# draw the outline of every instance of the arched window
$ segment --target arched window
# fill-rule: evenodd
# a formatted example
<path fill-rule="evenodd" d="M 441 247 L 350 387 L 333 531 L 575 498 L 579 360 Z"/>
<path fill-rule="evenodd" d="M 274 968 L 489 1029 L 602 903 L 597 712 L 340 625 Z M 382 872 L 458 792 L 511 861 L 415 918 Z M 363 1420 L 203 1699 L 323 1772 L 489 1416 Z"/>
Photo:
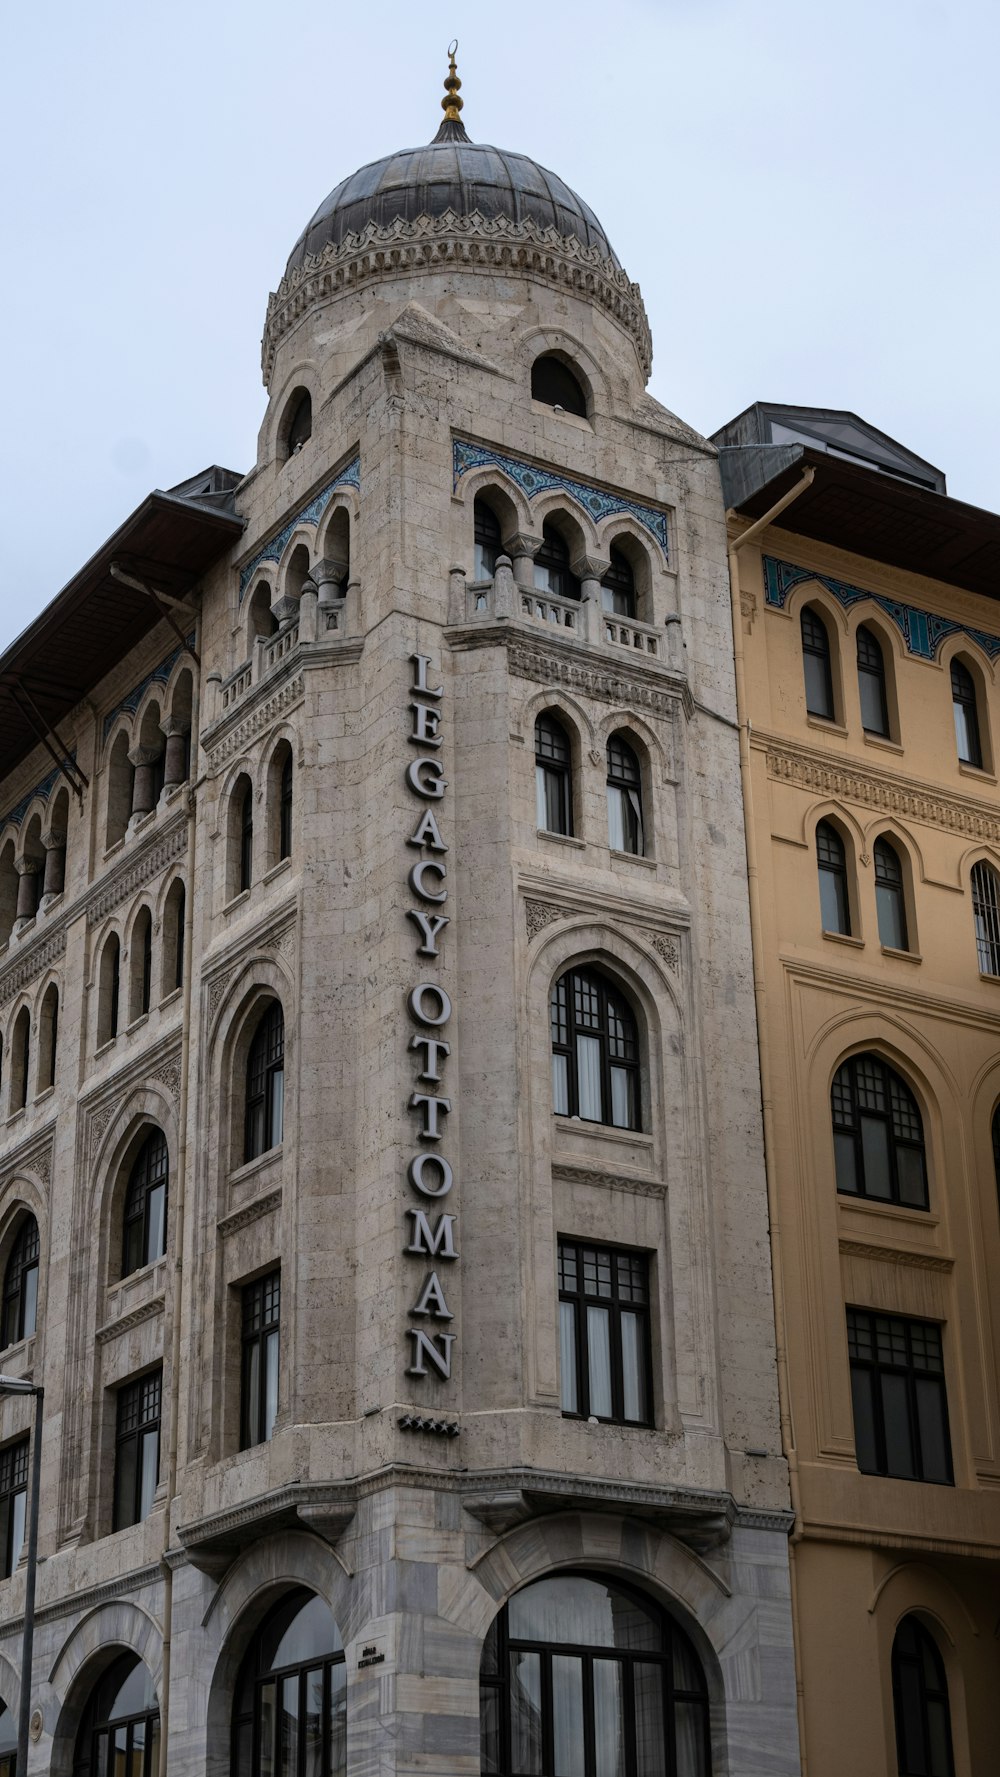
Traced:
<path fill-rule="evenodd" d="M 476 583 L 493 579 L 497 559 L 502 549 L 501 526 L 486 498 L 479 496 L 474 500 L 474 569 L 473 578 Z"/>
<path fill-rule="evenodd" d="M 513 1596 L 492 1623 L 485 1641 L 480 1666 L 480 1770 L 491 1777 L 519 1777 L 523 1773 L 562 1773 L 574 1777 L 605 1777 L 609 1773 L 669 1774 L 673 1777 L 709 1777 L 711 1765 L 707 1687 L 698 1657 L 679 1625 L 647 1597 L 607 1577 L 565 1572 L 536 1582 Z"/>
<path fill-rule="evenodd" d="M 108 937 L 101 953 L 99 973 L 97 1042 L 99 1047 L 114 1039 L 118 1034 L 120 989 L 120 942 L 117 934 L 113 933 Z"/>
<path fill-rule="evenodd" d="M 284 1068 L 284 1028 L 282 1007 L 278 1001 L 271 1001 L 260 1019 L 249 1049 L 246 1078 L 244 1162 L 251 1161 L 281 1143 L 283 1134 Z"/>
<path fill-rule="evenodd" d="M 251 1642 L 237 1680 L 233 1717 L 232 1771 L 240 1777 L 275 1777 L 279 1772 L 290 1777 L 346 1777 L 346 1667 L 342 1639 L 326 1602 L 302 1588 L 288 1595 L 265 1620 Z"/>
<path fill-rule="evenodd" d="M 641 794 L 641 776 L 638 758 L 630 745 L 620 734 L 614 734 L 609 739 L 607 749 L 607 795 L 609 826 L 609 842 L 611 849 L 642 856 L 645 849 Z"/>
<path fill-rule="evenodd" d="M 571 571 L 569 547 L 556 526 L 547 519 L 543 524 L 543 541 L 534 558 L 533 569 L 533 579 L 535 587 L 556 596 L 578 600 L 581 596 L 581 583 Z"/>
<path fill-rule="evenodd" d="M 152 920 L 150 910 L 144 907 L 140 911 L 133 926 L 130 943 L 130 975 L 129 1016 L 130 1022 L 149 1012 L 151 1001 L 152 969 Z"/>
<path fill-rule="evenodd" d="M 883 836 L 875 841 L 873 850 L 879 938 L 884 946 L 905 951 L 908 947 L 903 871 L 899 856 L 894 846 Z"/>
<path fill-rule="evenodd" d="M 17 1720 L 4 1701 L 0 1700 L 0 1777 L 16 1777 L 17 1731 Z"/>
<path fill-rule="evenodd" d="M 831 1103 L 838 1192 L 927 1209 L 928 1191 L 922 1119 L 915 1098 L 902 1078 L 874 1053 L 863 1053 L 847 1059 L 836 1072 L 831 1091 Z"/>
<path fill-rule="evenodd" d="M 11 1249 L 4 1275 L 2 1315 L 2 1344 L 4 1348 L 32 1336 L 36 1329 L 40 1247 L 38 1227 L 33 1215 L 25 1214 Z"/>
<path fill-rule="evenodd" d="M 28 1097 L 30 1065 L 30 1015 L 27 1006 L 21 1008 L 14 1025 L 11 1047 L 11 1064 L 10 1109 L 12 1114 L 26 1107 Z"/>
<path fill-rule="evenodd" d="M 270 869 L 292 854 L 294 771 L 292 748 L 287 740 L 280 740 L 271 755 L 267 771 L 267 807 L 268 851 L 267 864 Z"/>
<path fill-rule="evenodd" d="M 133 1654 L 127 1652 L 114 1661 L 92 1691 L 79 1729 L 73 1777 L 156 1777 L 159 1767 L 160 1718 L 152 1678 L 146 1665 Z"/>
<path fill-rule="evenodd" d="M 981 769 L 983 761 L 975 682 L 969 669 L 959 660 L 954 659 L 950 670 L 954 719 L 958 757 L 961 762 Z"/>
<path fill-rule="evenodd" d="M 293 763 L 290 748 L 281 768 L 279 814 L 279 847 L 280 859 L 290 857 L 292 845 L 293 779 Z"/>
<path fill-rule="evenodd" d="M 835 714 L 829 637 L 825 621 L 813 607 L 804 606 L 800 618 L 805 686 L 806 708 L 809 714 L 832 720 Z"/>
<path fill-rule="evenodd" d="M 636 589 L 632 567 L 621 550 L 612 545 L 610 551 L 610 565 L 601 582 L 602 610 L 616 615 L 634 619 L 636 615 Z"/>
<path fill-rule="evenodd" d="M 228 836 L 229 844 L 229 870 L 228 893 L 232 897 L 250 890 L 253 878 L 254 827 L 253 818 L 253 787 L 248 776 L 240 774 L 230 799 Z"/>
<path fill-rule="evenodd" d="M 258 637 L 270 638 L 276 633 L 277 625 L 272 613 L 271 608 L 274 597 L 273 591 L 268 581 L 261 581 L 256 586 L 248 601 L 247 614 L 247 628 L 248 644 L 252 645 Z"/>
<path fill-rule="evenodd" d="M 9 839 L 0 851 L 0 944 L 7 944 L 15 921 L 18 887 L 18 878 L 14 867 L 15 849 L 13 841 Z"/>
<path fill-rule="evenodd" d="M 302 390 L 294 393 L 286 410 L 287 418 L 285 428 L 285 456 L 290 457 L 296 454 L 312 435 L 312 408 L 311 397 L 308 391 Z"/>
<path fill-rule="evenodd" d="M 898 1777 L 953 1777 L 954 1770 L 947 1680 L 940 1652 L 931 1635 L 913 1615 L 907 1615 L 899 1624 L 894 1639 L 892 1653 L 892 1676 Z"/>
<path fill-rule="evenodd" d="M 535 725 L 536 822 L 539 829 L 568 836 L 573 832 L 572 807 L 572 764 L 569 736 L 554 716 L 547 712 L 537 718 Z"/>
<path fill-rule="evenodd" d="M 59 992 L 54 982 L 49 984 L 42 1001 L 39 1023 L 38 1091 L 42 1092 L 51 1089 L 55 1086 L 58 1039 L 59 1007 Z"/>
<path fill-rule="evenodd" d="M 168 1153 L 165 1139 L 161 1131 L 153 1129 L 143 1143 L 131 1168 L 125 1201 L 122 1248 L 122 1278 L 163 1256 L 165 1248 L 168 1176 Z"/>
<path fill-rule="evenodd" d="M 549 406 L 560 408 L 566 412 L 587 418 L 587 402 L 583 388 L 571 369 L 562 359 L 553 354 L 543 354 L 534 360 L 531 370 L 531 397 Z"/>
<path fill-rule="evenodd" d="M 602 975 L 594 971 L 571 970 L 553 985 L 550 1000 L 552 1046 L 553 1108 L 557 1114 L 634 1130 L 641 1129 L 639 1079 L 639 1046 L 636 1019 L 624 996 Z"/>
<path fill-rule="evenodd" d="M 849 888 L 845 847 L 840 835 L 829 821 L 819 821 L 816 830 L 816 846 L 821 912 L 822 931 L 850 936 L 851 929 Z"/>
<path fill-rule="evenodd" d="M 162 928 L 161 998 L 165 998 L 180 988 L 183 983 L 186 906 L 186 894 L 184 882 L 176 879 L 171 886 L 164 905 Z"/>
<path fill-rule="evenodd" d="M 870 628 L 861 625 L 857 632 L 857 663 L 860 703 L 863 726 L 866 732 L 881 736 L 889 736 L 889 719 L 884 658 L 881 645 Z"/>
<path fill-rule="evenodd" d="M 1000 977 L 1000 878 L 994 868 L 986 861 L 980 861 L 973 866 L 971 873 L 971 892 L 979 968 L 982 974 Z"/>

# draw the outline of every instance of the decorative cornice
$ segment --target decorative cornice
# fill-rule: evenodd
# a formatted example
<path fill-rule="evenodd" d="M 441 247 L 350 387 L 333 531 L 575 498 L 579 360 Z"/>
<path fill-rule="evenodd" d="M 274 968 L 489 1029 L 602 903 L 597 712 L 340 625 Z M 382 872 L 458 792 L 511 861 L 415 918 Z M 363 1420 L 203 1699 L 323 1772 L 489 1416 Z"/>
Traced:
<path fill-rule="evenodd" d="M 19 828 L 27 811 L 37 797 L 46 805 L 51 792 L 59 778 L 66 775 L 62 765 L 56 765 L 46 776 L 21 798 L 17 805 L 0 819 L 0 832 L 9 825 Z M 75 746 L 68 756 L 70 762 L 75 764 L 76 758 Z M 67 775 L 66 780 L 68 785 L 70 780 Z"/>
<path fill-rule="evenodd" d="M 818 583 L 846 609 L 861 601 L 872 602 L 893 622 L 903 639 L 907 651 L 918 658 L 933 662 L 943 641 L 953 634 L 967 635 L 991 660 L 1000 655 L 1000 636 L 979 629 L 814 570 L 764 555 L 762 562 L 765 586 L 765 603 L 772 609 L 783 609 L 791 592 L 800 584 Z"/>
<path fill-rule="evenodd" d="M 421 217 L 409 222 L 398 218 L 385 228 L 370 222 L 360 234 L 348 234 L 340 245 L 331 243 L 284 277 L 277 291 L 270 296 L 262 341 L 262 369 L 265 386 L 269 387 L 277 351 L 284 337 L 306 313 L 346 290 L 354 290 L 370 282 L 441 270 L 528 275 L 576 292 L 612 315 L 632 338 L 646 381 L 653 365 L 651 335 L 639 287 L 597 249 L 526 219 L 518 224 L 503 216 L 489 221 L 476 212 L 465 218 L 448 212 L 438 218 Z"/>
<path fill-rule="evenodd" d="M 268 539 L 240 569 L 239 600 L 241 604 L 252 577 L 265 562 L 278 562 L 296 528 L 301 525 L 316 526 L 338 487 L 349 486 L 360 489 L 360 455 L 355 455 L 323 488 L 293 514 L 272 537 Z"/>
<path fill-rule="evenodd" d="M 106 1344 L 120 1334 L 128 1332 L 147 1321 L 162 1316 L 165 1306 L 165 1293 L 161 1291 L 156 1295 L 134 1309 L 105 1324 L 98 1329 L 95 1336 L 97 1344 Z"/>
<path fill-rule="evenodd" d="M 67 940 L 66 927 L 64 923 L 60 928 L 39 938 L 27 948 L 18 950 L 16 954 L 0 971 L 0 1007 L 4 1004 L 39 974 L 48 968 L 65 954 Z"/>
<path fill-rule="evenodd" d="M 20 1174 L 32 1173 L 46 1191 L 51 1183 L 51 1169 L 54 1138 L 54 1124 L 45 1131 L 34 1135 L 21 1146 L 0 1155 L 0 1199 L 5 1195 L 14 1177 Z"/>
<path fill-rule="evenodd" d="M 640 673 L 631 660 L 627 677 L 612 666 L 594 663 L 570 644 L 528 640 L 525 630 L 494 626 L 494 635 L 506 641 L 510 674 L 549 686 L 556 686 L 621 707 L 626 706 L 653 716 L 669 719 L 690 695 L 684 681 L 669 676 L 669 669 L 644 667 Z"/>
<path fill-rule="evenodd" d="M 488 447 L 457 438 L 453 442 L 453 488 L 457 487 L 463 475 L 482 467 L 498 467 L 529 497 L 554 489 L 569 493 L 597 523 L 609 515 L 629 514 L 655 538 L 665 558 L 669 559 L 668 520 L 664 512 L 638 502 L 627 496 L 577 480 L 560 471 L 539 466 Z"/>
<path fill-rule="evenodd" d="M 864 1241 L 841 1238 L 838 1243 L 841 1254 L 892 1265 L 909 1267 L 947 1274 L 954 1270 L 954 1259 L 945 1256 L 911 1249 L 885 1246 Z"/>
<path fill-rule="evenodd" d="M 161 1583 L 163 1578 L 161 1564 L 157 1562 L 139 1568 L 96 1586 L 73 1592 L 35 1608 L 35 1623 L 55 1621 L 71 1613 L 78 1621 L 103 1604 L 116 1601 L 145 1587 Z M 23 1633 L 24 1620 L 23 1614 L 0 1622 L 0 1638 L 15 1635 L 19 1637 Z"/>
<path fill-rule="evenodd" d="M 196 632 L 192 631 L 187 637 L 185 643 L 177 646 L 170 655 L 150 671 L 104 718 L 102 730 L 102 745 L 106 742 L 113 726 L 121 714 L 134 715 L 146 691 L 154 684 L 166 685 L 176 663 L 184 652 L 193 650 Z"/>
<path fill-rule="evenodd" d="M 849 801 L 902 818 L 945 829 L 971 839 L 1000 845 L 1000 814 L 992 805 L 954 796 L 890 774 L 831 759 L 829 755 L 757 736 L 750 743 L 766 751 L 768 776 L 832 799 Z"/>
<path fill-rule="evenodd" d="M 112 874 L 95 888 L 87 902 L 87 923 L 90 928 L 106 917 L 114 908 L 164 870 L 187 850 L 188 830 L 186 813 L 182 810 L 174 816 L 171 825 L 156 829 L 139 847 L 129 846 L 129 857 Z"/>
<path fill-rule="evenodd" d="M 595 1169 L 552 1162 L 552 1178 L 568 1183 L 595 1187 L 653 1199 L 666 1197 L 668 1187 L 665 1181 L 638 1178 L 620 1174 L 614 1174 Z"/>
<path fill-rule="evenodd" d="M 214 770 L 224 766 L 232 756 L 251 743 L 264 730 L 301 700 L 304 687 L 303 677 L 300 669 L 279 685 L 273 693 L 243 715 L 230 728 L 224 721 L 202 736 L 203 749 L 210 755 Z"/>
<path fill-rule="evenodd" d="M 279 1185 L 242 1206 L 219 1220 L 217 1226 L 219 1234 L 225 1238 L 241 1230 L 281 1207 L 283 1188 Z"/>

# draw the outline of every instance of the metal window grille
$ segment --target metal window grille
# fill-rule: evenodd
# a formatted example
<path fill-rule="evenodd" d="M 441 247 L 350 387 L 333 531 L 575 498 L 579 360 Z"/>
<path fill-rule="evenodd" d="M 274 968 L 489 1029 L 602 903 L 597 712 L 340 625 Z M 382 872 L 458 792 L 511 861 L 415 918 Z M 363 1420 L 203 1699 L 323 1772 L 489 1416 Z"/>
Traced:
<path fill-rule="evenodd" d="M 987 975 L 1000 976 L 1000 879 L 991 865 L 982 861 L 974 866 L 971 873 L 972 904 L 980 972 Z"/>

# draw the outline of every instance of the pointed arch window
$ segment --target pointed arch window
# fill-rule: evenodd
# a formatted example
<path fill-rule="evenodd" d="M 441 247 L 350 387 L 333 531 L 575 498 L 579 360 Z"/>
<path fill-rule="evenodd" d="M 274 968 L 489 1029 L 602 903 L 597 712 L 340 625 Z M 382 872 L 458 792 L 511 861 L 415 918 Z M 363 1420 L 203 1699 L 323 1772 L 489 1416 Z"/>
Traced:
<path fill-rule="evenodd" d="M 483 582 L 493 579 L 498 557 L 502 551 L 501 527 L 493 510 L 486 499 L 479 495 L 474 502 L 474 582 Z"/>
<path fill-rule="evenodd" d="M 580 580 L 571 572 L 569 547 L 554 523 L 546 520 L 543 525 L 543 541 L 534 558 L 533 575 L 535 588 L 556 596 L 578 600 L 582 597 Z"/>
<path fill-rule="evenodd" d="M 971 872 L 971 893 L 979 968 L 983 975 L 1000 976 L 1000 879 L 996 870 L 985 860 L 975 863 Z"/>
<path fill-rule="evenodd" d="M 132 1165 L 125 1199 L 122 1251 L 122 1278 L 162 1257 L 165 1251 L 168 1175 L 168 1152 L 165 1137 L 159 1129 L 153 1129 L 144 1141 Z"/>
<path fill-rule="evenodd" d="M 281 1143 L 283 1134 L 284 1070 L 284 1027 L 282 1006 L 276 1001 L 271 1001 L 259 1022 L 249 1049 L 246 1081 L 244 1162 L 249 1162 Z"/>
<path fill-rule="evenodd" d="M 807 713 L 833 721 L 835 713 L 829 636 L 825 622 L 814 608 L 806 605 L 802 610 L 800 622 Z"/>
<path fill-rule="evenodd" d="M 10 1252 L 4 1275 L 2 1313 L 2 1344 L 5 1348 L 31 1336 L 36 1332 L 40 1249 L 39 1232 L 35 1216 L 25 1214 Z"/>
<path fill-rule="evenodd" d="M 645 855 L 641 775 L 638 756 L 621 734 L 614 734 L 609 739 L 607 749 L 607 796 L 609 827 L 609 842 L 611 849 L 640 856 Z"/>
<path fill-rule="evenodd" d="M 914 1615 L 907 1615 L 899 1625 L 894 1638 L 892 1654 L 892 1674 L 898 1777 L 953 1777 L 954 1769 L 947 1679 L 941 1654 L 931 1635 Z"/>
<path fill-rule="evenodd" d="M 951 664 L 950 672 L 956 742 L 959 761 L 981 769 L 983 761 L 975 681 L 969 669 L 956 658 Z"/>
<path fill-rule="evenodd" d="M 250 889 L 252 883 L 253 867 L 253 790 L 249 780 L 244 780 L 239 796 L 238 809 L 239 837 L 238 892 L 244 892 Z"/>
<path fill-rule="evenodd" d="M 636 589 L 632 567 L 621 550 L 612 545 L 610 551 L 610 565 L 601 582 L 601 593 L 602 607 L 605 612 L 634 620 L 636 613 Z"/>
<path fill-rule="evenodd" d="M 851 930 L 849 885 L 845 845 L 835 827 L 829 821 L 819 821 L 816 830 L 816 847 L 822 926 L 824 932 L 850 936 Z"/>
<path fill-rule="evenodd" d="M 890 730 L 884 656 L 880 642 L 868 626 L 860 626 L 857 632 L 857 666 L 862 723 L 866 732 L 879 736 L 888 737 Z"/>
<path fill-rule="evenodd" d="M 639 1037 L 636 1019 L 624 996 L 598 971 L 570 970 L 553 985 L 550 998 L 552 1049 L 553 1108 L 556 1114 L 633 1130 L 640 1129 Z"/>
<path fill-rule="evenodd" d="M 879 937 L 882 945 L 904 951 L 909 949 L 907 930 L 903 870 L 899 856 L 894 846 L 883 836 L 875 841 L 873 853 Z"/>
<path fill-rule="evenodd" d="M 233 1714 L 232 1771 L 242 1777 L 342 1777 L 346 1777 L 346 1661 L 341 1637 L 326 1601 L 301 1588 L 286 1596 L 262 1623 L 243 1661 L 237 1681 Z"/>
<path fill-rule="evenodd" d="M 573 833 L 572 806 L 572 766 L 570 742 L 566 731 L 553 715 L 546 713 L 536 719 L 535 729 L 536 821 L 539 829 L 567 836 Z"/>
<path fill-rule="evenodd" d="M 830 1092 L 838 1192 L 924 1209 L 929 1207 L 924 1136 L 920 1111 L 912 1092 L 899 1074 L 874 1053 L 862 1053 L 846 1060 L 836 1073 Z"/>
<path fill-rule="evenodd" d="M 279 861 L 290 857 L 292 849 L 293 781 L 293 760 L 290 747 L 282 762 L 279 790 Z"/>

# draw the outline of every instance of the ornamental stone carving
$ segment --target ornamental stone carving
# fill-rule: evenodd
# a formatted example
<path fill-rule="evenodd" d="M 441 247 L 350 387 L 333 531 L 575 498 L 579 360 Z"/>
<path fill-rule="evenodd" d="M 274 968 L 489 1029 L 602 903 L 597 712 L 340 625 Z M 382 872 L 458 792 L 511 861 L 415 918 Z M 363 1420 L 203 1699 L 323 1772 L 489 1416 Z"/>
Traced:
<path fill-rule="evenodd" d="M 526 928 L 529 942 L 535 938 L 544 928 L 562 915 L 564 910 L 552 904 L 526 898 L 525 905 Z"/>
<path fill-rule="evenodd" d="M 650 934 L 650 941 L 654 950 L 664 960 L 671 972 L 676 973 L 679 967 L 679 950 L 677 942 L 674 938 L 664 934 Z"/>

